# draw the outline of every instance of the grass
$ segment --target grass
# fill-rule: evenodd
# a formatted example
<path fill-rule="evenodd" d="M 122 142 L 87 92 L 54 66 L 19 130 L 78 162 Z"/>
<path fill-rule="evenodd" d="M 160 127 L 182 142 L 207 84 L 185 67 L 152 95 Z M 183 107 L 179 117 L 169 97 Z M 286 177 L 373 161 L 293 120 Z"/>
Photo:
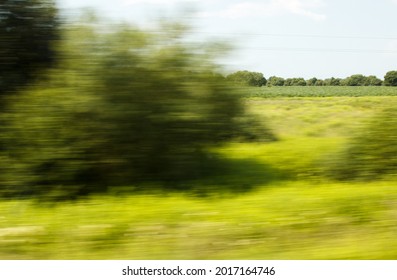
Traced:
<path fill-rule="evenodd" d="M 180 194 L 166 196 L 152 195 L 140 195 L 124 197 L 93 197 L 87 200 L 61 204 L 49 207 L 26 201 L 11 201 L 2 203 L 0 255 L 3 259 L 272 259 L 393 259 L 397 257 L 396 225 L 397 195 L 394 183 L 347 184 L 321 183 L 294 181 L 265 186 L 256 191 L 233 197 L 201 198 Z"/>
<path fill-rule="evenodd" d="M 270 126 L 278 136 L 285 138 L 308 137 L 320 137 L 322 138 L 335 137 L 345 138 L 367 119 L 389 106 L 397 106 L 397 99 L 393 96 L 366 96 L 358 97 L 335 96 L 331 97 L 307 97 L 249 98 L 245 99 L 249 109 Z M 306 87 L 311 90 L 316 87 Z"/>
<path fill-rule="evenodd" d="M 71 202 L 53 203 L 30 200 L 9 200 L 0 202 L 0 259 L 397 259 L 397 223 L 397 182 L 393 180 L 388 181 L 340 183 L 326 180 L 318 174 L 317 162 L 326 155 L 342 146 L 348 137 L 363 121 L 377 113 L 382 107 L 397 103 L 394 96 L 372 96 L 367 95 L 358 97 L 343 96 L 323 97 L 285 97 L 269 98 L 247 97 L 246 102 L 249 109 L 270 126 L 280 137 L 280 141 L 269 143 L 229 143 L 212 151 L 222 160 L 227 174 L 193 183 L 213 192 L 204 198 L 187 192 L 95 196 Z M 219 193 L 214 190 L 220 186 L 230 186 L 234 184 L 247 189 L 238 193 Z M 382 90 L 390 88 L 369 87 L 364 89 Z M 269 91 L 275 88 L 254 89 Z M 320 87 L 326 89 L 335 90 L 331 87 Z"/>

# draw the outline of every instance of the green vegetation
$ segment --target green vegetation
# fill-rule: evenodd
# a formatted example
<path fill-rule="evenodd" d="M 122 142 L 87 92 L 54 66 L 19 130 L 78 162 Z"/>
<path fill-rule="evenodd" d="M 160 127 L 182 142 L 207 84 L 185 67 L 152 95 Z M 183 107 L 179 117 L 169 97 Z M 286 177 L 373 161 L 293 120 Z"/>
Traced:
<path fill-rule="evenodd" d="M 231 82 L 238 85 L 247 86 L 253 86 L 260 87 L 266 85 L 267 81 L 264 77 L 262 73 L 246 71 L 247 70 L 243 71 L 238 71 L 227 76 L 226 79 Z"/>
<path fill-rule="evenodd" d="M 202 199 L 180 194 L 93 197 L 87 200 L 48 206 L 27 201 L 5 201 L 0 204 L 1 217 L 0 224 L 0 259 L 229 259 L 395 259 L 397 255 L 396 226 L 395 219 L 397 192 L 393 183 L 351 184 L 319 183 L 303 181 L 292 182 L 272 184 L 254 192 L 235 197 L 222 197 Z"/>
<path fill-rule="evenodd" d="M 272 98 L 285 97 L 343 97 L 341 96 L 350 97 L 378 96 L 397 96 L 397 88 L 393 87 L 351 87 L 347 86 L 331 87 L 304 87 L 295 86 L 291 87 L 272 87 L 250 88 L 244 88 L 241 90 L 241 94 L 246 97 Z"/>
<path fill-rule="evenodd" d="M 396 227 L 397 193 L 396 187 L 397 87 L 377 87 L 382 81 L 373 76 L 353 75 L 345 79 L 332 78 L 327 80 L 270 77 L 268 87 L 262 73 L 239 71 L 225 78 L 218 74 L 220 69 L 214 62 L 225 49 L 216 44 L 188 44 L 187 25 L 167 22 L 159 25 L 159 32 L 143 31 L 124 25 L 103 25 L 92 16 L 87 24 L 71 24 L 58 29 L 53 2 L 31 1 L 31 5 L 20 5 L 19 1 L 7 0 L 0 8 L 0 36 L 7 45 L 6 52 L 0 52 L 1 68 L 0 93 L 4 98 L 0 118 L 0 258 L 5 259 L 393 259 L 397 257 Z M 385 77 L 385 85 L 394 86 L 395 72 L 390 70 Z M 20 41 L 25 35 L 33 40 L 30 45 Z M 60 34 L 63 38 L 54 46 L 51 41 Z"/>
<path fill-rule="evenodd" d="M 36 196 L 58 199 L 71 199 L 88 194 L 108 191 L 108 187 L 134 185 L 130 192 L 149 187 L 145 182 L 156 182 L 163 188 L 170 189 L 189 188 L 185 182 L 207 176 L 208 166 L 214 167 L 207 150 L 232 139 L 263 141 L 275 139 L 262 122 L 254 126 L 255 118 L 246 114 L 241 98 L 229 84 L 213 73 L 216 68 L 212 58 L 217 49 L 208 47 L 208 54 L 203 48 L 196 49 L 184 41 L 187 27 L 180 24 L 167 23 L 160 25 L 160 36 L 124 25 L 112 26 L 112 30 L 94 29 L 90 23 L 63 27 L 63 42 L 58 43 L 58 50 L 62 59 L 49 72 L 46 82 L 33 84 L 15 96 L 8 97 L 8 108 L 0 117 L 3 124 L 0 140 L 4 150 L 0 164 L 0 195 L 24 197 Z"/>
<path fill-rule="evenodd" d="M 267 81 L 263 83 L 259 82 L 261 77 L 262 81 L 266 81 L 262 73 L 245 71 L 238 71 L 227 76 L 227 79 L 239 85 L 252 86 L 261 86 L 266 84 L 269 86 L 355 86 L 353 87 L 362 86 L 397 86 L 397 71 L 388 71 L 384 77 L 384 81 L 373 75 L 367 76 L 360 74 L 355 74 L 345 78 L 344 79 L 331 77 L 323 80 L 315 77 L 306 80 L 303 78 L 285 78 L 274 76 L 270 76 Z"/>
<path fill-rule="evenodd" d="M 154 191 L 134 195 L 123 193 L 123 189 L 116 188 L 106 195 L 60 203 L 29 200 L 11 200 L 0 202 L 0 258 L 5 259 L 395 259 L 397 255 L 395 212 L 397 199 L 396 181 L 392 177 L 374 182 L 345 182 L 331 181 L 323 177 L 318 164 L 326 156 L 344 147 L 353 131 L 361 131 L 361 124 L 369 122 L 386 106 L 397 106 L 397 100 L 392 96 L 374 96 L 352 97 L 337 96 L 324 98 L 250 98 L 245 101 L 250 111 L 258 115 L 258 121 L 265 121 L 280 137 L 279 141 L 268 143 L 251 143 L 231 142 L 220 147 L 213 148 L 213 153 L 229 161 L 223 161 L 226 171 L 210 178 L 190 182 L 207 190 L 207 196 L 193 192 L 164 192 Z M 222 190 L 224 184 L 236 184 L 245 187 L 247 192 L 233 193 Z"/>
<path fill-rule="evenodd" d="M 349 180 L 358 178 L 364 180 L 376 180 L 383 176 L 397 176 L 397 115 L 396 106 L 392 106 L 377 114 L 375 118 L 371 118 L 366 125 L 365 125 L 353 135 L 352 139 L 340 154 L 336 157 L 330 171 L 333 177 Z"/>
<path fill-rule="evenodd" d="M 56 8 L 53 1 L 49 0 L 32 0 L 28 1 L 12 0 L 2 0 L 0 6 L 0 40 L 1 44 L 0 53 L 0 96 L 13 92 L 22 86 L 29 84 L 32 80 L 36 79 L 44 70 L 54 64 L 55 58 L 54 42 L 59 38 L 59 22 Z"/>
<path fill-rule="evenodd" d="M 355 74 L 340 81 L 339 84 L 330 84 L 333 85 L 352 86 L 381 86 L 383 81 L 379 79 L 375 76 L 369 76 L 367 77 L 363 75 L 359 74 Z"/>
<path fill-rule="evenodd" d="M 307 84 L 305 80 L 303 79 L 305 78 L 287 78 L 286 80 L 285 78 L 284 86 L 306 86 Z"/>
<path fill-rule="evenodd" d="M 281 77 L 274 76 L 270 76 L 272 77 L 269 77 L 267 84 L 269 86 L 283 86 L 285 82 L 285 79 Z"/>
<path fill-rule="evenodd" d="M 385 78 L 384 83 L 387 86 L 397 86 L 397 71 L 391 71 L 387 72 L 384 78 Z"/>

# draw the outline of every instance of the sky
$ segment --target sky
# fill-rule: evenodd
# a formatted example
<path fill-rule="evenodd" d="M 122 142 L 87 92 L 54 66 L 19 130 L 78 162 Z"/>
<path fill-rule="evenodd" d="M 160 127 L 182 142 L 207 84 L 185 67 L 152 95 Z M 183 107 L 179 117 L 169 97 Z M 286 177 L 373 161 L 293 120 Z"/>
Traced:
<path fill-rule="evenodd" d="M 206 40 L 216 39 L 228 41 L 234 46 L 234 50 L 218 62 L 229 72 L 244 70 L 262 72 L 265 77 L 278 76 L 286 78 L 301 77 L 308 79 L 313 77 L 322 78 L 338 77 L 344 78 L 354 74 L 374 75 L 382 79 L 387 71 L 397 70 L 397 0 L 229 0 L 57 0 L 59 7 L 72 18 L 83 7 L 90 7 L 97 10 L 99 14 L 112 19 L 126 21 L 142 27 L 148 26 L 159 17 L 186 20 L 194 27 L 193 31 L 197 37 Z"/>

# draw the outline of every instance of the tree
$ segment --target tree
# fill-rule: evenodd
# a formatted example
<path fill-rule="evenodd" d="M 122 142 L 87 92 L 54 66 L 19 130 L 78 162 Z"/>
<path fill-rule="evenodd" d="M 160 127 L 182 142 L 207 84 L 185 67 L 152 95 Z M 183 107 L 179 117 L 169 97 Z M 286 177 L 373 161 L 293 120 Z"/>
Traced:
<path fill-rule="evenodd" d="M 183 26 L 163 27 L 158 34 L 136 30 L 129 26 L 112 26 L 112 31 L 102 32 L 88 26 L 68 28 L 62 48 L 62 63 L 51 72 L 50 83 L 38 84 L 21 94 L 11 106 L 12 114 L 3 115 L 8 125 L 0 136 L 7 145 L 8 151 L 2 163 L 7 163 L 0 172 L 0 185 L 5 193 L 14 194 L 36 195 L 51 194 L 67 198 L 97 192 L 106 191 L 109 186 L 143 186 L 149 181 L 170 188 L 178 188 L 180 181 L 200 179 L 208 168 L 208 149 L 229 139 L 247 136 L 252 138 L 252 131 L 248 131 L 243 104 L 231 85 L 213 73 L 217 66 L 213 63 L 216 50 L 212 48 L 206 53 L 186 43 Z"/>
<path fill-rule="evenodd" d="M 345 79 L 345 85 L 350 86 L 363 86 L 365 84 L 366 80 L 365 76 L 364 76 L 360 74 L 355 74 Z"/>
<path fill-rule="evenodd" d="M 13 91 L 27 84 L 36 78 L 40 72 L 53 64 L 55 59 L 55 53 L 53 47 L 54 41 L 58 39 L 58 27 L 59 21 L 57 15 L 57 10 L 53 2 L 49 0 L 32 0 L 28 1 L 20 0 L 2 0 L 0 6 L 0 40 L 1 44 L 0 51 L 0 96 Z"/>
<path fill-rule="evenodd" d="M 283 86 L 285 81 L 284 78 L 275 76 L 270 76 L 268 80 L 267 85 L 274 86 Z"/>
<path fill-rule="evenodd" d="M 316 83 L 318 79 L 314 77 L 306 81 L 307 85 L 308 86 L 312 86 L 316 85 Z"/>
<path fill-rule="evenodd" d="M 330 79 L 326 79 L 324 80 L 324 84 L 327 86 L 339 86 L 341 82 L 341 79 L 332 77 Z"/>
<path fill-rule="evenodd" d="M 315 84 L 315 86 L 324 86 L 325 84 L 324 80 L 320 79 L 318 79 Z"/>
<path fill-rule="evenodd" d="M 366 85 L 367 81 L 367 79 L 364 75 L 360 74 L 354 74 L 356 75 L 351 75 L 351 76 L 346 78 L 341 81 L 341 85 L 348 86 L 362 86 Z"/>
<path fill-rule="evenodd" d="M 387 86 L 397 86 L 397 71 L 388 71 L 384 77 L 384 85 Z"/>
<path fill-rule="evenodd" d="M 227 76 L 227 80 L 228 80 L 241 85 L 252 86 L 256 86 L 260 87 L 266 85 L 267 81 L 264 77 L 262 73 L 256 72 L 251 72 L 246 70 L 244 71 L 238 71 Z"/>
<path fill-rule="evenodd" d="M 287 86 L 306 86 L 306 80 L 305 82 L 304 78 L 288 78 L 287 80 L 286 78 L 284 85 Z"/>
<path fill-rule="evenodd" d="M 377 76 L 370 75 L 372 76 L 368 76 L 365 85 L 370 86 L 381 86 L 382 84 L 382 80 L 376 77 Z"/>

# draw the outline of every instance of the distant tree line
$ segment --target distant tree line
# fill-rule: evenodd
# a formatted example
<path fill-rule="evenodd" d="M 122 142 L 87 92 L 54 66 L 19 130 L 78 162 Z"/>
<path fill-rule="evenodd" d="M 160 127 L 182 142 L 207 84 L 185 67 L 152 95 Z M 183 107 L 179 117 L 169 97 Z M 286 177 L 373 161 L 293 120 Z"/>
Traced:
<path fill-rule="evenodd" d="M 390 71 L 385 74 L 384 81 L 373 75 L 367 76 L 361 74 L 357 74 L 344 78 L 336 78 L 332 77 L 327 79 L 319 79 L 315 77 L 307 80 L 301 77 L 295 78 L 284 78 L 275 76 L 271 76 L 267 80 L 262 73 L 256 72 L 251 72 L 246 70 L 244 71 L 238 71 L 226 76 L 226 79 L 236 84 L 248 86 L 288 86 L 383 86 L 397 86 L 397 71 Z"/>

